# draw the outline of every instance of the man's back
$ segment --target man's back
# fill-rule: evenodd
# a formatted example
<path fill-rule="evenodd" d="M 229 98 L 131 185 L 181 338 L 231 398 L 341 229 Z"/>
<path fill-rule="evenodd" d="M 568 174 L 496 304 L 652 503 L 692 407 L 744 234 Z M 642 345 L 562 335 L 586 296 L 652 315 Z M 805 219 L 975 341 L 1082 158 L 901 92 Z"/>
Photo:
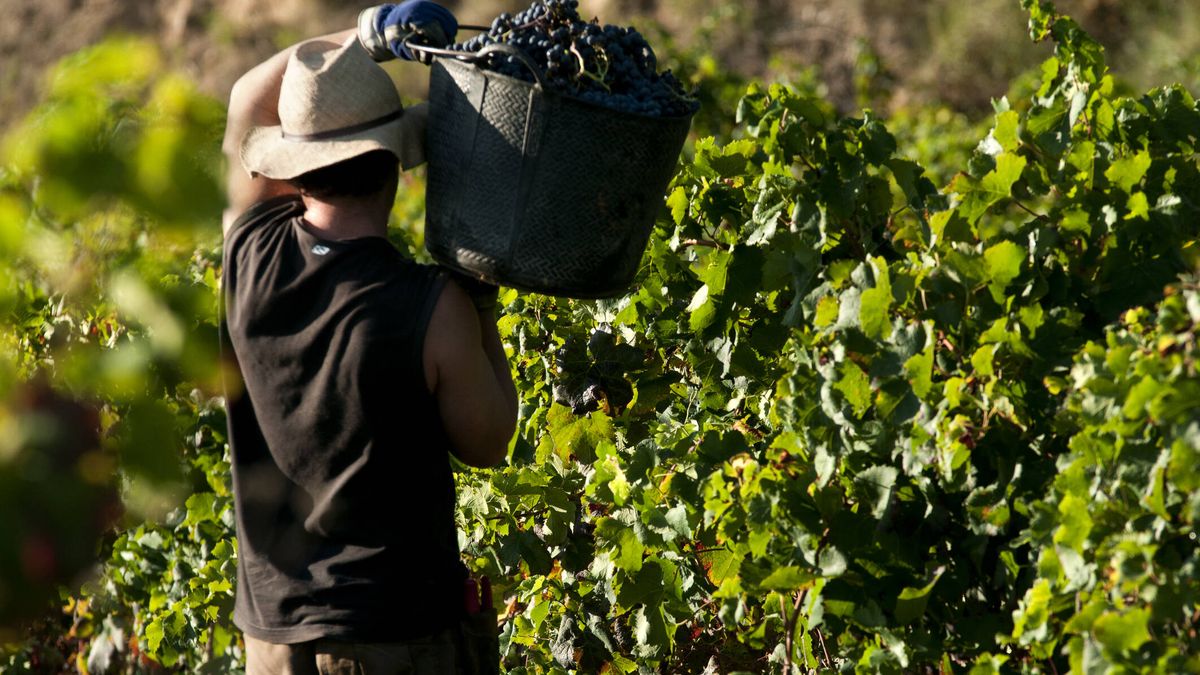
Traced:
<path fill-rule="evenodd" d="M 377 21 L 360 21 L 359 30 L 351 29 L 286 48 L 241 76 L 231 91 L 223 149 L 228 161 L 224 287 L 226 308 L 223 336 L 227 354 L 237 359 L 226 392 L 240 553 L 234 621 L 245 631 L 247 674 L 362 672 L 406 672 L 434 675 L 454 672 L 465 656 L 496 673 L 498 652 L 494 638 L 464 640 L 457 624 L 464 611 L 465 570 L 457 549 L 450 453 L 471 466 L 493 466 L 504 459 L 517 422 L 517 397 L 495 319 L 497 288 L 470 281 L 445 281 L 442 273 L 406 260 L 385 239 L 401 171 L 424 162 L 425 106 L 404 107 L 390 77 L 371 59 L 360 40 L 376 44 L 387 28 Z M 453 15 L 426 0 L 414 0 L 401 6 L 381 5 L 363 13 L 403 26 L 442 23 L 446 40 L 455 30 Z"/>
<path fill-rule="evenodd" d="M 450 448 L 435 399 L 426 386 L 422 362 L 424 336 L 444 279 L 435 269 L 408 261 L 381 236 L 331 242 L 305 227 L 303 202 L 293 196 L 262 202 L 237 221 L 225 236 L 226 344 L 237 357 L 245 391 L 228 402 L 240 533 L 237 622 L 249 635 L 272 642 L 288 643 L 340 635 L 388 640 L 426 634 L 456 620 L 464 570 L 459 559 L 453 520 L 454 490 L 447 453 Z M 422 611 L 410 620 L 396 607 L 421 606 Z"/>

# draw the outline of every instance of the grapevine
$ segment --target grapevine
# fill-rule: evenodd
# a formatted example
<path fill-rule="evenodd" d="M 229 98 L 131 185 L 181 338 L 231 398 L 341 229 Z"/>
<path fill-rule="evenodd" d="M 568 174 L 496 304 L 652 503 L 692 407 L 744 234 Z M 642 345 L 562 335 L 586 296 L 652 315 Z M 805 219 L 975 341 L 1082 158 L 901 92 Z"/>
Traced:
<path fill-rule="evenodd" d="M 510 352 L 521 396 L 521 422 L 505 466 L 456 474 L 460 538 L 467 565 L 495 580 L 504 670 L 514 673 L 757 672 L 1200 673 L 1200 470 L 1200 163 L 1200 103 L 1177 84 L 1127 97 L 1096 42 L 1046 1 L 1024 0 L 1033 39 L 1054 43 L 1029 97 L 998 100 L 982 131 L 938 125 L 939 145 L 915 161 L 910 141 L 870 111 L 845 117 L 804 86 L 753 83 L 730 94 L 701 91 L 715 135 L 691 142 L 630 294 L 604 301 L 573 301 L 502 289 L 499 331 Z M 113 56 L 136 50 L 123 42 L 82 56 L 34 121 L 20 128 L 12 172 L 0 174 L 0 224 L 15 222 L 37 234 L 0 261 L 0 303 L 15 321 L 1 336 L 15 363 L 0 369 L 0 390 L 22 392 L 42 372 L 60 396 L 102 410 L 100 451 L 120 458 L 123 485 L 179 485 L 194 492 L 155 522 L 128 518 L 103 544 L 103 575 L 54 608 L 57 617 L 0 660 L 0 670 L 17 673 L 86 666 L 89 673 L 150 672 L 162 665 L 192 672 L 237 672 L 245 656 L 229 616 L 236 562 L 224 421 L 210 346 L 216 342 L 216 208 L 207 199 L 153 192 L 135 162 L 168 156 L 173 172 L 191 171 L 220 140 L 196 122 L 214 118 L 201 95 L 175 90 L 175 106 L 149 105 L 144 94 L 165 89 L 150 70 L 114 75 Z M 622 91 L 614 49 L 587 47 L 568 29 L 571 62 L 554 69 L 566 90 Z M 502 21 L 488 40 L 541 35 L 574 7 L 550 2 Z M 420 227 L 422 178 L 408 173 L 392 218 L 397 245 Z M 37 445 L 0 438 L 0 475 L 28 476 Z M 204 236 L 183 247 L 163 239 L 162 223 L 196 209 Z M 0 426 L 30 416 L 17 394 L 0 412 Z M 176 115 L 177 136 L 160 134 L 162 115 Z M 84 143 L 63 144 L 61 130 L 77 128 Z M 64 172 L 82 159 L 104 171 Z"/>

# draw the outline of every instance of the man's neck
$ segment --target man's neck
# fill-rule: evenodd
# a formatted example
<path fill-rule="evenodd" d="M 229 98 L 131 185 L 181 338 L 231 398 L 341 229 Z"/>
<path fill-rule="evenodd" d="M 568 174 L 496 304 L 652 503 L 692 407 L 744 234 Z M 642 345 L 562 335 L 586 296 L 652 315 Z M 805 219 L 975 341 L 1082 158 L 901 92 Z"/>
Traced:
<path fill-rule="evenodd" d="M 377 236 L 386 237 L 388 207 L 372 199 L 356 199 L 350 198 L 327 201 L 305 196 L 304 201 L 306 209 L 304 216 L 305 221 L 325 238 L 333 240 L 338 240 Z"/>

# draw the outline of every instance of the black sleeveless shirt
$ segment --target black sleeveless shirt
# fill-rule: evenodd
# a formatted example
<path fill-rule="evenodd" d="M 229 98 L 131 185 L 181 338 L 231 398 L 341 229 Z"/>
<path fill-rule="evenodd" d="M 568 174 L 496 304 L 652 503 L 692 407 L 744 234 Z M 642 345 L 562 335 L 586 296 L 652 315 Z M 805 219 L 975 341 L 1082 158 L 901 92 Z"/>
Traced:
<path fill-rule="evenodd" d="M 434 397 L 427 390 L 422 363 L 424 335 L 444 278 L 436 268 L 411 262 L 385 239 L 376 237 L 337 241 L 323 240 L 302 220 L 303 202 L 292 195 L 259 203 L 242 215 L 226 234 L 224 248 L 222 341 L 226 354 L 234 356 L 240 377 L 227 378 L 227 407 L 238 540 L 238 579 L 234 623 L 252 637 L 275 643 L 295 643 L 324 637 L 358 641 L 394 641 L 430 634 L 446 627 L 459 618 L 465 569 L 460 560 L 454 516 L 455 496 L 446 436 Z"/>

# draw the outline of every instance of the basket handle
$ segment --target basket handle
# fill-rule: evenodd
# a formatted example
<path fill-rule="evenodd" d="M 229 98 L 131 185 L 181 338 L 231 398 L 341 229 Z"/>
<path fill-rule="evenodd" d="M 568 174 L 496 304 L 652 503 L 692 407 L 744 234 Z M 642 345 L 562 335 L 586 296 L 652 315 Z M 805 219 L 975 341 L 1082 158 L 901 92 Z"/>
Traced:
<path fill-rule="evenodd" d="M 474 53 L 457 51 L 420 44 L 406 40 L 405 45 L 411 50 L 415 50 L 438 56 L 450 57 L 467 62 L 474 63 L 493 53 L 502 53 L 515 58 L 531 72 L 540 88 L 547 89 L 547 83 L 543 74 L 532 59 L 521 50 L 508 44 L 500 43 L 491 44 Z"/>
<path fill-rule="evenodd" d="M 533 74 L 538 85 L 543 89 L 547 89 L 547 83 L 543 74 L 534 61 L 523 51 L 511 45 L 503 43 L 495 43 L 485 47 L 474 54 L 477 61 L 488 55 L 494 53 L 502 53 L 515 58 Z"/>

